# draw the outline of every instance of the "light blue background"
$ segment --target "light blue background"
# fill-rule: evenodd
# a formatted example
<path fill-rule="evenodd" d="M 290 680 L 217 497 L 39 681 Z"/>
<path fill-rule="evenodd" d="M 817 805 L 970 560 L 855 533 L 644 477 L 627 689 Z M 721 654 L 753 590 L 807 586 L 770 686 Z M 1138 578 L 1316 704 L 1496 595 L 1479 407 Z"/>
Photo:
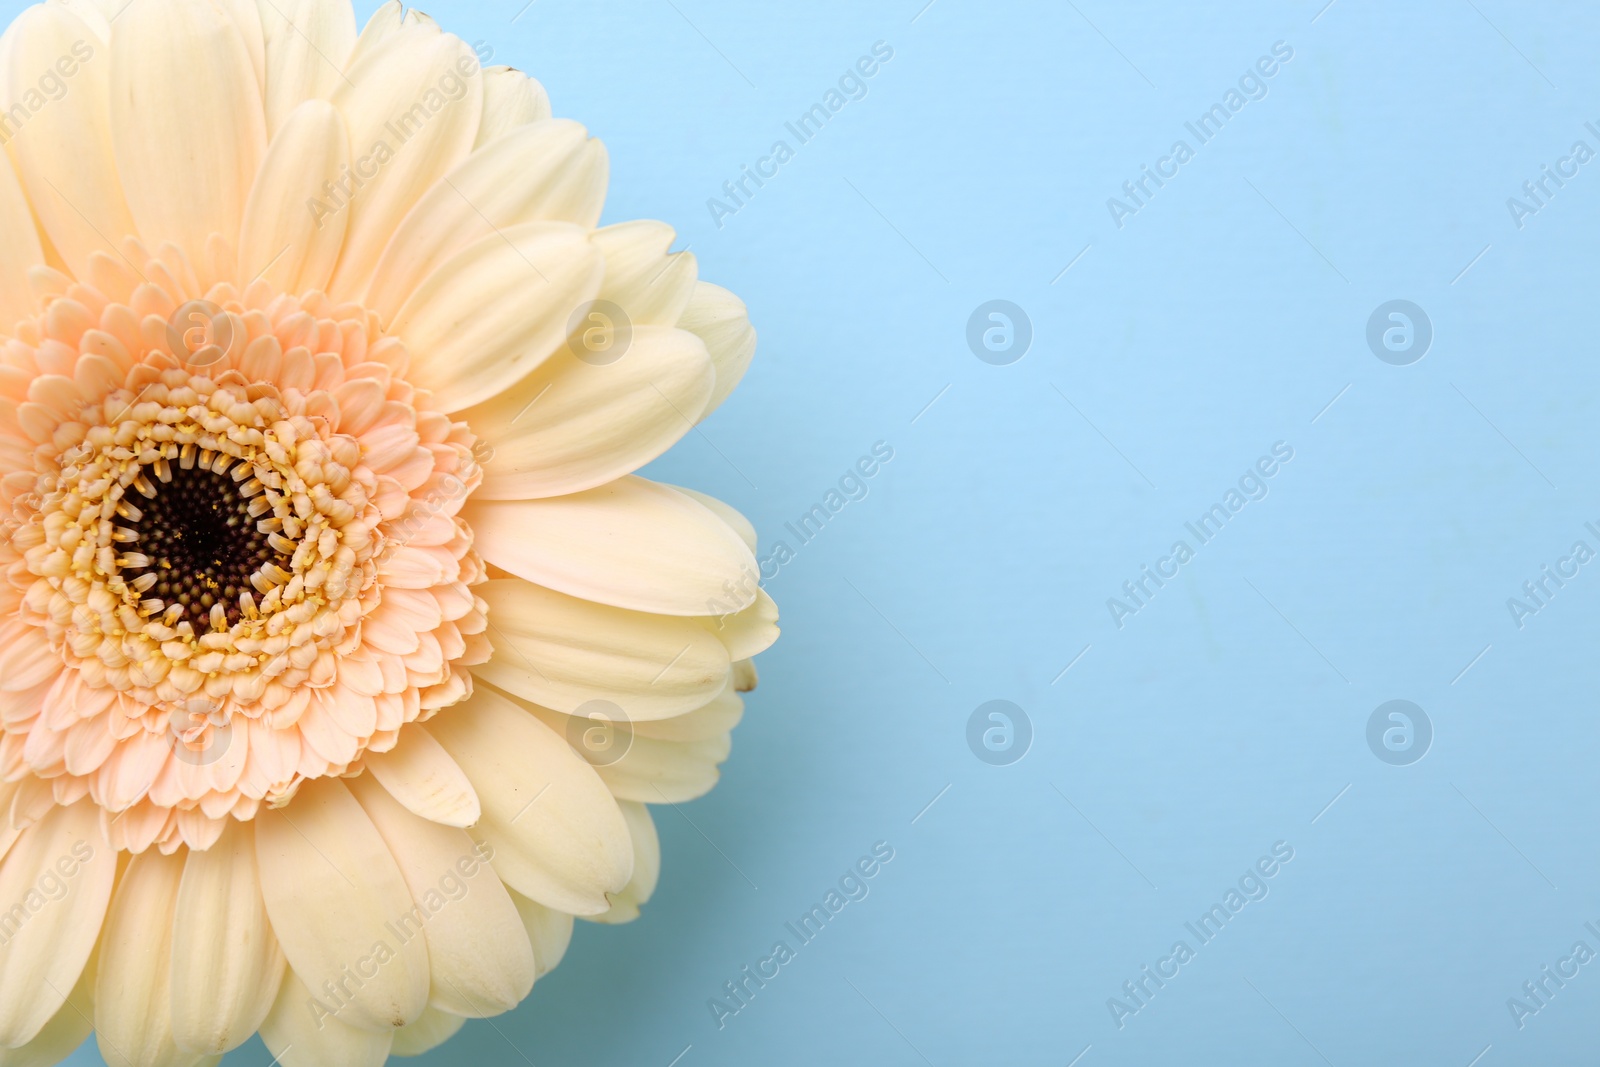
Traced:
<path fill-rule="evenodd" d="M 756 365 L 735 399 L 652 471 L 725 497 L 756 521 L 766 549 L 880 439 L 896 457 L 769 585 L 785 619 L 718 790 L 692 805 L 656 809 L 665 853 L 662 887 L 637 924 L 613 929 L 581 924 L 569 957 L 517 1013 L 482 1023 L 422 1062 L 555 1065 L 1074 1064 L 1575 1064 L 1594 1062 L 1600 963 L 1589 965 L 1519 1031 L 1505 1003 L 1600 921 L 1595 640 L 1600 564 L 1591 564 L 1519 631 L 1505 603 L 1600 521 L 1596 491 L 1595 238 L 1600 232 L 1600 161 L 1589 164 L 1519 231 L 1505 202 L 1600 120 L 1593 7 L 1484 0 L 1119 4 L 897 0 L 770 5 L 710 0 L 540 0 L 440 1 L 431 11 L 447 27 L 545 81 L 558 114 L 582 120 L 612 151 L 611 221 L 643 216 L 671 221 L 711 278 L 744 296 L 763 338 Z M 706 1004 L 879 840 L 897 852 L 870 888 L 720 1031 Z M 1295 459 L 1121 630 L 1105 604 L 1279 440 Z M 1296 854 L 1254 902 L 1119 1031 L 1106 1002 L 1159 957 L 1277 840 Z M 705 204 L 879 40 L 895 58 L 735 216 L 716 227 Z M 1421 704 L 1436 730 L 1431 752 L 1411 767 L 1380 763 L 1364 738 L 1371 711 L 1394 697 Z M 1023 306 L 1035 330 L 1031 352 L 1010 367 L 981 363 L 964 340 L 972 309 L 997 297 Z M 1368 315 L 1397 297 L 1422 305 L 1436 333 L 1425 359 L 1403 368 L 1379 361 L 1364 341 Z M 968 715 L 997 697 L 1024 708 L 1035 737 L 1020 763 L 989 767 L 968 751 Z M 1203 148 L 1183 129 L 1280 40 L 1295 57 Z M 1105 202 L 1182 136 L 1198 154 L 1120 230 Z M 227 1063 L 266 1065 L 256 1042 Z"/>

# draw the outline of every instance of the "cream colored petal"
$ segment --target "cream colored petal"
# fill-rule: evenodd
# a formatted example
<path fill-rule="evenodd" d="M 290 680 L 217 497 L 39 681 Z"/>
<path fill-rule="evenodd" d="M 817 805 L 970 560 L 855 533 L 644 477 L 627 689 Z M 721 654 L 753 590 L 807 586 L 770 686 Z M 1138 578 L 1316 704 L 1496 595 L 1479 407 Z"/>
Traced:
<path fill-rule="evenodd" d="M 344 65 L 354 47 L 357 35 L 354 13 L 349 0 L 257 0 L 265 41 L 266 69 L 265 112 L 269 136 L 275 136 L 297 107 L 308 99 L 327 99 L 342 80 Z"/>
<path fill-rule="evenodd" d="M 592 720 L 569 717 L 526 702 L 518 703 L 557 733 L 572 740 L 575 751 L 591 762 L 611 793 L 619 799 L 648 803 L 679 803 L 698 798 L 713 789 L 719 778 L 719 765 L 726 760 L 732 747 L 728 733 L 691 741 L 663 740 L 633 732 L 632 727 L 605 727 L 604 744 L 592 748 L 585 743 Z"/>
<path fill-rule="evenodd" d="M 621 714 L 634 721 L 671 717 L 707 703 L 726 685 L 731 665 L 726 649 L 696 619 L 631 612 L 570 597 L 518 579 L 489 580 L 475 590 L 490 605 L 490 635 L 495 647 L 491 661 L 472 670 L 489 682 L 541 705 L 569 713 L 591 700 L 606 700 L 618 705 Z"/>
<path fill-rule="evenodd" d="M 466 157 L 475 139 L 482 108 L 482 77 L 472 49 L 456 37 L 442 34 L 430 19 L 409 22 L 371 46 L 359 42 L 345 77 L 336 85 L 332 98 L 345 117 L 356 173 L 363 181 L 348 209 L 351 216 L 346 248 L 328 292 L 339 299 L 356 299 L 363 294 L 385 246 L 420 196 Z"/>
<path fill-rule="evenodd" d="M 672 742 L 637 736 L 626 755 L 612 764 L 598 769 L 603 779 L 617 798 L 652 803 L 683 803 L 706 795 L 719 781 L 721 764 L 727 760 L 731 750 L 731 738 L 726 734 L 711 739 L 688 742 Z"/>
<path fill-rule="evenodd" d="M 522 127 L 468 157 L 448 176 L 423 194 L 396 231 L 383 254 L 364 303 L 391 322 L 417 287 L 455 254 L 480 239 L 522 224 L 545 221 L 567 222 L 590 229 L 599 217 L 605 196 L 608 166 L 605 150 L 580 124 L 566 120 L 551 120 Z"/>
<path fill-rule="evenodd" d="M 407 809 L 426 820 L 462 829 L 477 822 L 481 814 L 479 800 L 467 776 L 423 726 L 412 722 L 401 728 L 398 742 L 393 750 L 385 753 L 368 753 L 365 759 L 366 767 L 391 796 Z"/>
<path fill-rule="evenodd" d="M 29 268 L 44 264 L 44 255 L 32 212 L 9 158 L 0 152 L 0 336 L 10 335 L 17 321 L 32 314 L 36 308 L 27 274 Z"/>
<path fill-rule="evenodd" d="M 739 692 L 748 692 L 757 688 L 759 681 L 758 673 L 753 661 L 748 659 L 737 661 L 733 664 L 733 680 L 734 688 Z"/>
<path fill-rule="evenodd" d="M 346 72 L 366 60 L 381 46 L 398 34 L 404 23 L 406 12 L 401 0 L 387 0 L 379 6 L 359 33 L 356 43 L 345 64 Z"/>
<path fill-rule="evenodd" d="M 418 1018 L 427 1002 L 429 979 L 427 952 L 421 939 L 400 942 L 386 924 L 408 913 L 413 903 L 400 869 L 368 816 L 339 779 L 318 779 L 302 786 L 288 807 L 262 810 L 256 820 L 256 840 L 263 895 L 274 931 L 293 970 L 324 998 L 324 983 L 338 983 L 346 973 L 376 972 L 359 986 L 329 1005 L 343 1022 L 366 1029 L 394 1029 Z"/>
<path fill-rule="evenodd" d="M 744 515 L 723 501 L 702 492 L 674 484 L 674 488 L 698 501 L 714 512 L 736 532 L 746 544 L 752 553 L 758 553 L 758 535 L 755 527 Z"/>
<path fill-rule="evenodd" d="M 410 382 L 433 392 L 443 410 L 457 411 L 491 398 L 532 372 L 564 343 L 573 313 L 597 294 L 604 262 L 583 228 L 563 223 L 531 223 L 505 230 L 473 243 L 441 266 L 412 294 L 393 321 L 390 332 L 405 342 L 412 355 Z"/>
<path fill-rule="evenodd" d="M 250 58 L 251 68 L 255 76 L 258 94 L 264 97 L 265 83 L 265 44 L 262 20 L 257 5 L 257 0 L 213 0 L 216 4 L 230 19 L 238 31 Z"/>
<path fill-rule="evenodd" d="M 350 789 L 377 827 L 400 866 L 415 904 L 411 914 L 393 925 L 402 935 L 424 937 L 428 950 L 431 976 L 430 1007 L 466 1017 L 487 1017 L 511 1010 L 531 991 L 536 974 L 534 955 L 509 895 L 488 860 L 494 854 L 488 845 L 479 845 L 462 830 L 423 820 L 400 806 L 385 789 L 366 775 L 351 780 Z"/>
<path fill-rule="evenodd" d="M 607 274 L 600 297 L 622 307 L 634 325 L 676 325 L 688 307 L 695 290 L 698 273 L 697 259 L 689 252 L 667 254 L 677 235 L 668 224 L 651 220 L 635 220 L 606 227 L 596 232 L 595 239 L 606 258 Z"/>
<path fill-rule="evenodd" d="M 727 647 L 731 660 L 748 659 L 771 647 L 780 635 L 777 623 L 779 614 L 777 605 L 765 591 L 758 589 L 756 602 L 735 613 L 703 618 L 703 624 Z"/>
<path fill-rule="evenodd" d="M 731 685 L 709 703 L 687 714 L 671 718 L 631 724 L 635 737 L 647 737 L 667 741 L 698 741 L 714 739 L 728 734 L 740 723 L 744 713 L 744 701 Z"/>
<path fill-rule="evenodd" d="M 0 866 L 0 893 L 9 921 L 21 924 L 0 947 L 0 1046 L 14 1047 L 33 1039 L 61 1006 L 80 976 L 101 933 L 116 873 L 116 855 L 103 838 L 98 809 L 87 799 L 68 807 L 54 807 L 41 821 L 23 832 Z M 53 888 L 64 882 L 64 891 Z"/>
<path fill-rule="evenodd" d="M 430 1007 L 417 1021 L 395 1031 L 391 1055 L 403 1057 L 419 1056 L 440 1046 L 458 1033 L 466 1021 L 463 1017 L 452 1015 Z M 0 1067 L 6 1066 L 0 1061 Z"/>
<path fill-rule="evenodd" d="M 122 6 L 120 0 L 53 0 L 53 2 L 70 11 L 84 22 L 89 27 L 99 42 L 109 41 L 110 31 L 110 18 Z"/>
<path fill-rule="evenodd" d="M 541 84 L 524 73 L 507 66 L 496 66 L 484 69 L 484 109 L 476 144 L 480 148 L 496 141 L 522 126 L 549 119 L 552 115 L 547 92 Z"/>
<path fill-rule="evenodd" d="M 716 376 L 701 339 L 685 331 L 662 327 L 635 327 L 629 348 L 619 360 L 606 365 L 590 365 L 563 349 L 517 386 L 462 414 L 475 433 L 494 450 L 484 464 L 486 477 L 476 499 L 513 500 L 557 496 L 592 488 L 633 472 L 664 453 L 690 430 L 710 397 Z"/>
<path fill-rule="evenodd" d="M 295 294 L 325 286 L 341 253 L 349 214 L 332 206 L 323 185 L 339 178 L 350 157 L 347 135 L 339 111 L 326 101 L 309 99 L 296 109 L 272 143 L 249 196 L 240 244 L 240 283 L 247 285 L 260 276 L 280 291 Z"/>
<path fill-rule="evenodd" d="M 612 909 L 604 914 L 592 917 L 592 921 L 610 924 L 631 922 L 639 916 L 641 907 L 653 894 L 659 879 L 661 858 L 660 844 L 650 812 L 644 804 L 631 801 L 622 801 L 619 805 L 628 823 L 635 856 L 634 874 L 627 887 L 615 898 Z"/>
<path fill-rule="evenodd" d="M 132 5 L 113 23 L 110 70 L 112 128 L 118 172 L 137 228 L 151 249 L 172 241 L 196 264 L 206 262 L 206 240 L 214 232 L 236 241 L 247 197 L 266 148 L 266 128 L 261 95 L 244 38 L 232 20 L 208 0 L 141 1 Z"/>
<path fill-rule="evenodd" d="M 561 962 L 570 944 L 574 925 L 574 916 L 568 913 L 548 908 L 512 890 L 512 897 L 534 949 L 540 978 L 549 973 Z"/>
<path fill-rule="evenodd" d="M 474 547 L 492 564 L 529 581 L 579 598 L 633 610 L 668 615 L 733 615 L 754 603 L 758 592 L 756 560 L 738 535 L 707 508 L 674 489 L 631 475 L 582 493 L 533 501 L 471 502 L 462 515 L 474 531 Z"/>
<path fill-rule="evenodd" d="M 743 377 L 753 359 L 757 342 L 756 332 L 750 324 L 745 304 L 731 292 L 706 282 L 697 282 L 690 301 L 679 320 L 679 327 L 695 333 L 703 339 L 717 370 L 717 381 L 712 398 L 702 418 L 706 417 L 730 395 Z"/>
<path fill-rule="evenodd" d="M 230 822 L 212 848 L 188 853 L 178 895 L 177 921 L 173 941 L 172 1008 L 174 1039 L 182 1047 L 202 1054 L 220 1054 L 239 1046 L 255 1033 L 276 1000 L 285 967 L 284 956 L 271 927 L 262 898 L 256 854 L 254 825 Z"/>
<path fill-rule="evenodd" d="M 12 810 L 12 806 L 23 786 L 20 782 L 10 783 L 0 782 L 0 860 L 4 859 L 21 835 L 23 831 L 16 826 L 8 816 Z"/>
<path fill-rule="evenodd" d="M 0 1067 L 53 1067 L 81 1046 L 92 1032 L 94 1012 L 93 994 L 95 978 L 95 961 L 91 960 L 64 1004 L 33 1040 L 22 1046 L 10 1049 L 0 1047 Z"/>
<path fill-rule="evenodd" d="M 170 984 L 175 911 L 184 864 L 183 855 L 166 856 L 152 849 L 133 857 L 123 872 L 106 921 L 99 952 L 95 996 L 95 1026 L 100 1052 L 109 1067 L 186 1067 L 201 1058 L 178 1048 L 172 1036 Z"/>
<path fill-rule="evenodd" d="M 260 1035 L 280 1067 L 382 1067 L 390 1052 L 396 1030 L 373 1031 L 348 1025 L 330 1006 L 319 1001 L 294 971 L 286 973 L 275 1007 L 261 1026 Z"/>
<path fill-rule="evenodd" d="M 6 146 L 41 224 L 58 253 L 73 272 L 84 277 L 92 252 L 115 253 L 122 238 L 135 232 L 114 161 L 110 99 L 111 48 L 100 40 L 86 23 L 65 8 L 40 3 L 23 11 L 6 35 L 6 61 L 0 92 L 5 100 L 39 103 L 19 129 L 15 123 L 4 128 L 13 135 Z M 77 68 L 60 99 L 47 101 L 38 94 L 38 85 L 59 60 Z"/>
<path fill-rule="evenodd" d="M 471 778 L 483 804 L 483 817 L 470 833 L 494 848 L 494 868 L 510 887 L 551 907 L 579 914 L 597 914 L 610 908 L 607 895 L 624 889 L 632 874 L 632 850 L 625 821 L 604 784 L 558 735 L 501 695 L 481 686 L 470 699 L 442 713 L 428 728 Z"/>

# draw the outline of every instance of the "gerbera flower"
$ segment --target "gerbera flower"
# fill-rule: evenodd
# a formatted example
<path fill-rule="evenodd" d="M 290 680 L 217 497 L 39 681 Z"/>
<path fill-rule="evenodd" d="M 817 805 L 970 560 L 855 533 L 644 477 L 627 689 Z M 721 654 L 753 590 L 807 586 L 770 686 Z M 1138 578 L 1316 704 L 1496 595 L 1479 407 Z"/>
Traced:
<path fill-rule="evenodd" d="M 608 157 L 578 124 L 552 118 L 541 86 L 391 2 L 359 35 L 346 0 L 54 0 L 23 13 L 0 47 L 0 445 L 0 1065 L 56 1063 L 95 1029 L 102 1054 L 117 1067 L 210 1063 L 258 1031 L 283 1065 L 370 1064 L 437 1046 L 468 1019 L 510 1010 L 564 954 L 575 917 L 625 922 L 653 892 L 661 857 L 646 803 L 685 801 L 711 788 L 755 674 L 749 659 L 776 639 L 776 608 L 758 586 L 751 525 L 719 501 L 633 476 L 730 395 L 756 342 L 740 301 L 704 281 L 663 223 L 599 227 Z"/>

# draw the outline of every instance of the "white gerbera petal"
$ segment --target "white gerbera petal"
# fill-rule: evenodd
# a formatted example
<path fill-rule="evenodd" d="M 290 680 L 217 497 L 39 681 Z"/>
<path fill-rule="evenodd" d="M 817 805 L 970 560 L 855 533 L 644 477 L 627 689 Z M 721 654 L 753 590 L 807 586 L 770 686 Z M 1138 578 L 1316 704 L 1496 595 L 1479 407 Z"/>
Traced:
<path fill-rule="evenodd" d="M 412 912 L 394 925 L 406 936 L 422 935 L 427 943 L 431 977 L 429 1006 L 465 1017 L 486 1017 L 507 1012 L 529 994 L 536 976 L 535 959 L 511 899 L 488 861 L 490 850 L 481 848 L 462 830 L 423 820 L 400 806 L 380 784 L 365 776 L 352 780 L 350 788 L 384 838 L 401 869 L 415 903 Z"/>
<path fill-rule="evenodd" d="M 344 67 L 347 71 L 363 61 L 398 33 L 407 20 L 407 14 L 404 5 L 398 0 L 384 0 L 361 30 Z"/>
<path fill-rule="evenodd" d="M 324 1014 L 312 1008 L 316 998 L 296 973 L 291 970 L 285 977 L 275 1006 L 262 1025 L 260 1035 L 277 1063 L 283 1067 L 380 1067 L 389 1055 L 396 1030 L 375 1031 L 351 1026 L 337 1015 Z"/>
<path fill-rule="evenodd" d="M 262 20 L 256 0 L 212 0 L 215 4 L 234 24 L 250 58 L 251 69 L 255 76 L 258 90 L 264 99 L 266 71 L 265 42 Z"/>
<path fill-rule="evenodd" d="M 736 661 L 749 659 L 771 647 L 779 636 L 777 605 L 764 590 L 757 589 L 754 601 L 742 610 L 729 614 L 704 617 L 706 627 L 728 648 L 730 658 Z"/>
<path fill-rule="evenodd" d="M 256 819 L 256 840 L 264 900 L 275 932 L 293 971 L 315 991 L 325 1012 L 352 1026 L 376 1030 L 397 1028 L 417 1018 L 427 1003 L 429 980 L 427 952 L 421 938 L 399 943 L 387 924 L 408 914 L 413 903 L 402 873 L 379 832 L 343 783 L 336 779 L 320 779 L 301 788 L 290 808 L 263 811 Z M 347 978 L 348 973 L 361 974 L 359 986 Z"/>
<path fill-rule="evenodd" d="M 464 1017 L 458 1016 L 430 1007 L 417 1021 L 394 1032 L 391 1054 L 395 1056 L 410 1057 L 419 1056 L 440 1046 L 461 1030 L 466 1021 Z"/>
<path fill-rule="evenodd" d="M 388 752 L 369 754 L 366 767 L 395 800 L 422 819 L 463 829 L 472 825 L 481 817 L 481 805 L 470 780 L 438 742 L 420 725 L 413 723 L 402 726 L 397 746 Z"/>
<path fill-rule="evenodd" d="M 257 0 L 265 41 L 266 72 L 265 111 L 269 136 L 275 136 L 302 101 L 328 98 L 343 77 L 345 64 L 355 44 L 357 34 L 354 13 L 349 0 Z"/>
<path fill-rule="evenodd" d="M 53 1067 L 84 1043 L 93 1029 L 94 1005 L 95 961 L 91 960 L 63 1005 L 33 1040 L 16 1048 L 0 1048 L 0 1067 Z"/>
<path fill-rule="evenodd" d="M 716 367 L 717 381 L 711 400 L 701 418 L 708 416 L 734 391 L 748 369 L 757 346 L 757 336 L 749 321 L 745 305 L 737 296 L 718 286 L 705 282 L 698 282 L 689 303 L 679 320 L 679 327 L 693 332 L 702 338 Z"/>
<path fill-rule="evenodd" d="M 53 808 L 41 821 L 24 831 L 0 865 L 0 899 L 12 907 L 20 902 L 29 916 L 0 948 L 0 1046 L 17 1046 L 32 1040 L 58 1010 L 80 976 L 94 948 L 110 901 L 117 864 L 115 852 L 105 843 L 96 806 L 86 800 L 68 807 Z M 64 884 L 65 891 L 59 900 L 48 901 L 43 892 Z"/>
<path fill-rule="evenodd" d="M 667 615 L 730 615 L 754 604 L 757 594 L 755 559 L 739 536 L 704 506 L 669 487 L 631 475 L 582 493 L 542 500 L 473 503 L 462 515 L 474 528 L 478 549 L 490 563 L 531 582 L 580 598 L 632 610 Z"/>
<path fill-rule="evenodd" d="M 631 728 L 635 738 L 642 737 L 678 742 L 707 740 L 727 736 L 742 720 L 745 702 L 731 685 L 713 700 L 700 708 L 681 716 L 632 724 Z"/>
<path fill-rule="evenodd" d="M 604 147 L 580 125 L 565 119 L 525 125 L 475 152 L 419 199 L 386 246 L 364 303 L 391 319 L 421 283 L 458 252 L 481 239 L 522 224 L 542 221 L 569 222 L 590 229 L 598 219 L 604 202 L 608 164 Z"/>
<path fill-rule="evenodd" d="M 463 414 L 494 451 L 484 460 L 485 482 L 475 497 L 486 500 L 523 500 L 576 493 L 615 480 L 662 455 L 691 429 L 710 397 L 716 376 L 702 340 L 686 331 L 656 326 L 635 327 L 630 345 L 619 361 L 595 366 L 560 351 L 523 382 Z"/>
<path fill-rule="evenodd" d="M 534 949 L 541 977 L 554 969 L 561 961 L 569 948 L 574 928 L 574 918 L 572 914 L 549 908 L 512 890 L 512 897 Z"/>
<path fill-rule="evenodd" d="M 690 252 L 668 253 L 677 235 L 671 226 L 652 220 L 634 220 L 599 229 L 594 236 L 606 259 L 607 272 L 600 296 L 621 308 L 634 326 L 653 325 L 675 326 L 682 317 L 695 291 L 699 268 L 695 256 Z"/>
<path fill-rule="evenodd" d="M 351 216 L 344 254 L 329 290 L 337 298 L 356 298 L 363 293 L 394 230 L 422 194 L 466 157 L 475 139 L 482 110 L 482 80 L 476 55 L 461 39 L 441 33 L 431 21 L 409 22 L 375 43 L 359 42 L 344 76 L 335 87 L 332 99 L 344 116 L 348 128 L 355 171 L 361 183 L 345 209 Z"/>
<path fill-rule="evenodd" d="M 620 740 L 600 751 L 592 751 L 580 741 L 599 720 L 564 715 L 525 701 L 517 703 L 561 736 L 581 739 L 575 749 L 594 764 L 595 771 L 617 799 L 646 803 L 680 803 L 698 798 L 713 789 L 719 777 L 719 768 L 731 752 L 731 740 L 726 731 L 701 738 L 663 740 L 642 731 L 657 725 L 656 721 L 618 728 L 606 725 L 606 730 L 616 730 Z M 622 744 L 622 754 L 618 757 L 615 745 Z M 659 722 L 675 723 L 677 718 Z"/>
<path fill-rule="evenodd" d="M 0 336 L 9 335 L 18 320 L 31 313 L 34 307 L 28 276 L 29 269 L 43 262 L 43 254 L 32 211 L 9 159 L 0 152 L 0 236 L 0 303 Z"/>
<path fill-rule="evenodd" d="M 603 259 L 583 228 L 565 223 L 538 222 L 517 226 L 481 239 L 448 260 L 421 284 L 396 314 L 390 329 L 413 353 L 412 379 L 418 386 L 432 390 L 443 409 L 454 412 L 491 398 L 536 369 L 564 341 L 573 312 L 597 293 L 603 272 Z"/>
<path fill-rule="evenodd" d="M 686 487 L 674 485 L 674 488 L 700 502 L 713 512 L 733 529 L 747 545 L 752 553 L 758 553 L 758 538 L 755 526 L 740 512 L 725 502 L 709 495 Z"/>
<path fill-rule="evenodd" d="M 348 138 L 340 112 L 325 100 L 306 100 L 287 119 L 268 150 L 249 197 L 239 249 L 241 280 L 247 283 L 260 277 L 281 291 L 297 293 L 325 286 L 340 258 L 349 213 L 316 208 L 324 194 L 323 185 L 341 174 L 350 161 Z"/>
<path fill-rule="evenodd" d="M 91 253 L 114 251 L 115 243 L 135 229 L 118 176 L 113 149 L 110 90 L 111 50 L 75 13 L 56 5 L 38 4 L 23 12 L 7 33 L 3 83 L 4 99 L 25 102 L 56 63 L 67 56 L 76 69 L 70 91 L 49 105 L 36 108 L 6 146 L 42 226 L 67 266 L 76 272 L 85 272 Z"/>
<path fill-rule="evenodd" d="M 597 914 L 609 909 L 608 894 L 619 892 L 631 879 L 633 854 L 626 823 L 606 787 L 591 768 L 558 735 L 498 693 L 482 687 L 471 698 L 428 725 L 429 730 L 469 774 L 483 803 L 483 818 L 469 833 L 492 846 L 494 868 L 511 888 L 550 907 L 576 914 Z"/>
<path fill-rule="evenodd" d="M 551 118 L 549 95 L 541 84 L 524 73 L 507 66 L 495 66 L 484 69 L 484 111 L 475 147 L 481 147 L 495 141 L 521 126 Z"/>
<path fill-rule="evenodd" d="M 239 1046 L 255 1033 L 274 1004 L 285 969 L 285 959 L 270 924 L 262 898 L 253 824 L 227 826 L 218 842 L 208 850 L 188 852 L 178 896 L 177 914 L 181 917 L 173 933 L 172 1000 L 173 1036 L 179 1046 L 203 1054 L 220 1054 Z"/>
<path fill-rule="evenodd" d="M 51 0 L 57 5 L 71 12 L 84 22 L 102 43 L 110 40 L 110 18 L 118 12 L 122 5 L 121 0 Z"/>
<path fill-rule="evenodd" d="M 14 801 L 23 787 L 21 782 L 0 782 L 0 860 L 4 859 L 23 832 L 23 828 L 17 825 L 9 816 Z"/>
<path fill-rule="evenodd" d="M 170 979 L 175 914 L 184 859 L 151 851 L 134 857 L 121 877 L 106 922 L 98 958 L 95 998 L 95 1027 L 101 1055 L 111 1067 L 186 1067 L 201 1058 L 178 1047 L 173 1039 Z"/>
<path fill-rule="evenodd" d="M 606 913 L 591 917 L 592 921 L 613 924 L 632 922 L 640 916 L 640 909 L 652 896 L 659 880 L 661 860 L 660 842 L 649 809 L 642 803 L 624 800 L 619 805 L 628 823 L 635 857 L 633 877 L 623 891 L 614 898 L 613 907 Z"/>
<path fill-rule="evenodd" d="M 231 240 L 239 231 L 247 198 L 266 147 L 266 129 L 260 90 L 244 37 L 235 23 L 209 0 L 134 2 L 112 25 L 110 74 L 111 118 L 118 173 L 138 231 L 152 249 L 172 241 L 196 264 L 207 262 L 206 243 L 213 232 Z"/>
<path fill-rule="evenodd" d="M 473 670 L 494 685 L 541 705 L 569 713 L 593 699 L 614 702 L 629 719 L 637 721 L 680 715 L 711 700 L 725 686 L 732 666 L 725 647 L 695 618 L 653 615 L 587 602 L 515 578 L 486 582 L 478 592 L 488 602 L 495 629 L 504 636 L 490 661 Z"/>

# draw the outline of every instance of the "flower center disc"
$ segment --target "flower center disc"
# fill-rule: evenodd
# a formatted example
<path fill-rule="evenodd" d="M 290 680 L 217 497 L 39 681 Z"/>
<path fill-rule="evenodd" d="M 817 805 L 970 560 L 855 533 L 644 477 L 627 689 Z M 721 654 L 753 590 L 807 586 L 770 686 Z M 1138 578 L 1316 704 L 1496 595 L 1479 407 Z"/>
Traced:
<path fill-rule="evenodd" d="M 168 480 L 144 479 L 155 495 L 132 499 L 138 504 L 139 519 L 120 519 L 118 536 L 134 564 L 142 558 L 145 565 L 124 567 L 124 576 L 131 582 L 152 574 L 156 580 L 142 593 L 147 599 L 161 601 L 160 611 L 177 605 L 198 634 L 235 625 L 241 616 L 240 594 L 261 592 L 250 580 L 271 562 L 288 571 L 289 557 L 275 549 L 251 512 L 250 501 L 233 478 L 201 468 L 168 470 Z M 222 626 L 215 626 L 217 606 L 221 606 Z"/>

